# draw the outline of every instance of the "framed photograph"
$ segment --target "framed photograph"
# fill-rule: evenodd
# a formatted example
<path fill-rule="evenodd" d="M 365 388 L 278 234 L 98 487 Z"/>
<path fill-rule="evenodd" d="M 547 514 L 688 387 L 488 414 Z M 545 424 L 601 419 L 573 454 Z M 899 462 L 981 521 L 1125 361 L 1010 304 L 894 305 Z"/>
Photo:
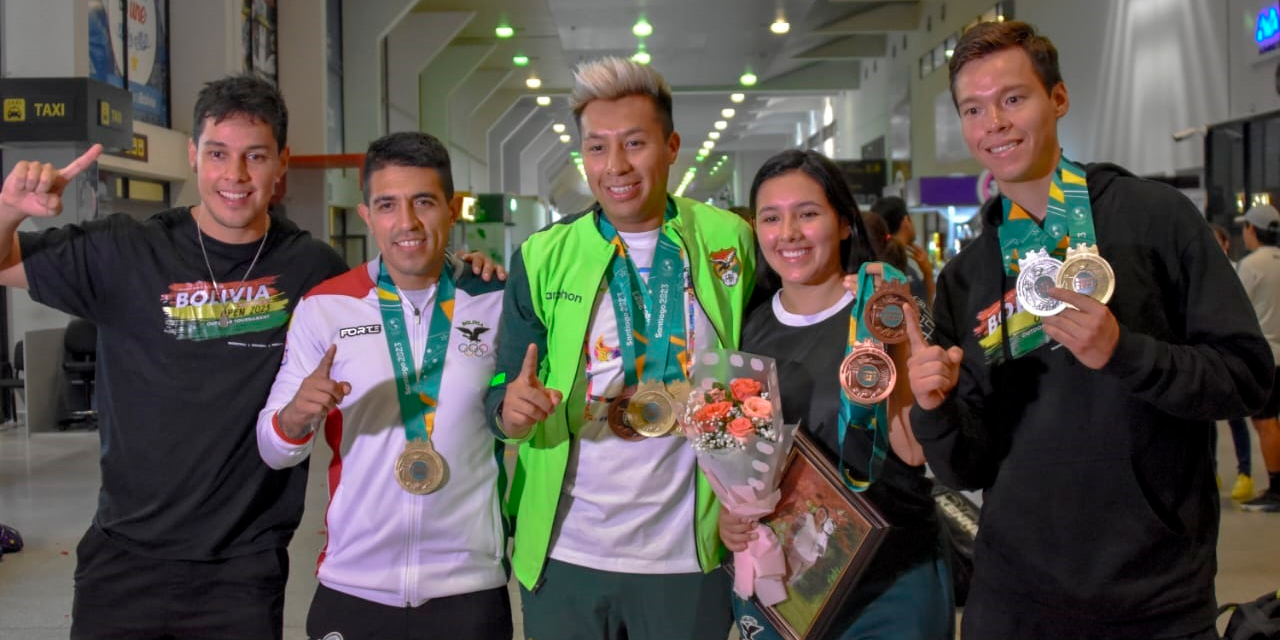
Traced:
<path fill-rule="evenodd" d="M 784 550 L 787 563 L 786 589 L 788 598 L 774 606 L 762 606 L 753 598 L 751 604 L 760 610 L 776 630 L 787 640 L 801 640 L 820 637 L 832 623 L 888 533 L 890 526 L 876 507 L 863 496 L 848 489 L 838 475 L 838 471 L 805 433 L 798 429 L 781 482 L 781 498 L 774 512 L 761 521 L 772 528 Z"/>

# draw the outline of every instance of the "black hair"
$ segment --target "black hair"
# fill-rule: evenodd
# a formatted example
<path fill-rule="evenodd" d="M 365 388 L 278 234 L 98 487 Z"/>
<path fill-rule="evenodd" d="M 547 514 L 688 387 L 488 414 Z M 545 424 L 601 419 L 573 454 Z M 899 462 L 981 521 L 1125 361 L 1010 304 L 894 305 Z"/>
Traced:
<path fill-rule="evenodd" d="M 430 134 L 406 131 L 388 134 L 370 143 L 365 157 L 363 173 L 363 197 L 367 204 L 370 198 L 370 179 L 373 173 L 389 166 L 412 167 L 434 169 L 438 174 L 443 187 L 446 200 L 452 199 L 454 192 L 450 158 L 447 150 L 441 141 Z"/>
<path fill-rule="evenodd" d="M 287 143 L 288 113 L 283 96 L 276 86 L 259 77 L 248 75 L 236 75 L 209 82 L 198 93 L 193 112 L 193 125 L 192 140 L 198 144 L 206 119 L 212 119 L 215 124 L 235 116 L 246 116 L 270 126 L 277 143 L 277 151 L 282 151 Z"/>
<path fill-rule="evenodd" d="M 819 184 L 836 215 L 848 224 L 851 230 L 850 237 L 840 241 L 840 253 L 846 273 L 855 273 L 865 262 L 875 260 L 875 254 L 868 240 L 868 236 L 857 204 L 840 170 L 832 161 L 816 151 L 792 149 L 780 152 L 765 161 L 754 177 L 750 190 L 750 204 L 752 212 L 757 212 L 757 195 L 762 185 L 768 180 L 793 171 L 799 171 Z M 757 286 L 771 293 L 780 289 L 782 285 L 780 278 L 768 265 L 757 242 Z"/>
<path fill-rule="evenodd" d="M 1047 93 L 1052 93 L 1054 87 L 1063 82 L 1060 70 L 1057 49 L 1048 38 L 1039 34 L 1034 26 L 1022 21 L 1011 20 L 996 22 L 980 22 L 963 33 L 955 47 L 949 62 L 949 83 L 954 105 L 958 107 L 955 94 L 955 86 L 958 75 L 969 63 L 1000 51 L 1017 48 L 1023 50 L 1029 58 L 1035 72 Z"/>
<path fill-rule="evenodd" d="M 1280 245 L 1280 223 L 1274 222 L 1269 223 L 1266 228 L 1255 225 L 1251 221 L 1248 225 L 1254 229 L 1255 236 L 1259 243 L 1264 246 L 1275 246 Z"/>
<path fill-rule="evenodd" d="M 894 196 L 887 196 L 879 199 L 872 205 L 871 210 L 879 215 L 885 222 L 889 234 L 894 235 L 898 233 L 904 220 L 908 214 L 907 204 L 902 198 Z"/>

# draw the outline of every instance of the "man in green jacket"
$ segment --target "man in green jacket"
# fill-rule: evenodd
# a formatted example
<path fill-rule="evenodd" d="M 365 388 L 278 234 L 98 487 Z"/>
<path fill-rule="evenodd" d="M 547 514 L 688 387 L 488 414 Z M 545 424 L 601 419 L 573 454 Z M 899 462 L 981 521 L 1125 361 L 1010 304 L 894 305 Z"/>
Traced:
<path fill-rule="evenodd" d="M 606 58 L 579 66 L 571 99 L 581 139 L 585 173 L 597 203 L 585 212 L 565 218 L 529 238 L 512 259 L 498 346 L 498 374 L 488 396 L 488 412 L 500 437 L 521 444 L 511 500 L 517 517 L 513 566 L 521 584 L 526 638 L 665 640 L 725 638 L 731 625 L 728 578 L 718 568 L 722 551 L 717 534 L 717 502 L 675 420 L 687 395 L 689 367 L 700 351 L 736 348 L 754 271 L 753 235 L 748 225 L 732 213 L 667 194 L 669 172 L 681 142 L 673 127 L 671 90 L 656 71 L 624 59 Z"/>

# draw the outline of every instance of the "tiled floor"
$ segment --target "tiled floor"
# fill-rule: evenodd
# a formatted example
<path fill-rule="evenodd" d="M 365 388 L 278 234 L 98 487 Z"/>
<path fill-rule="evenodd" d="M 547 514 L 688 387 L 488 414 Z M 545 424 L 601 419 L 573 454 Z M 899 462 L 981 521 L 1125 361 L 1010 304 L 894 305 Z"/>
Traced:
<path fill-rule="evenodd" d="M 27 545 L 23 552 L 6 556 L 0 563 L 0 640 L 43 640 L 66 639 L 68 633 L 75 545 L 87 526 L 96 501 L 98 478 L 96 433 L 40 434 L 29 438 L 23 429 L 0 430 L 0 521 L 20 529 Z M 1224 496 L 1218 591 L 1220 601 L 1249 600 L 1280 584 L 1280 514 L 1251 514 L 1239 512 Z M 314 560 L 323 540 L 322 519 L 325 497 L 323 474 L 313 474 L 309 489 L 306 515 L 291 547 L 292 569 L 286 603 L 286 639 L 302 640 L 305 615 L 315 585 Z M 1234 478 L 1233 457 L 1224 425 L 1220 425 L 1223 476 L 1228 482 Z M 1260 454 L 1254 453 L 1255 478 L 1265 485 Z"/>

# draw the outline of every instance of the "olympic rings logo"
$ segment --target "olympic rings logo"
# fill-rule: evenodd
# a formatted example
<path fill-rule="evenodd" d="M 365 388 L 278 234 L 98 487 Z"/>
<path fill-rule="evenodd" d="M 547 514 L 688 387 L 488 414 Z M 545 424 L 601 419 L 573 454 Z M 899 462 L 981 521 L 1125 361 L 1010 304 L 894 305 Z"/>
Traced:
<path fill-rule="evenodd" d="M 484 356 L 489 351 L 489 347 L 487 345 L 477 341 L 477 342 L 460 343 L 457 347 L 459 352 L 470 357 L 477 357 Z"/>

